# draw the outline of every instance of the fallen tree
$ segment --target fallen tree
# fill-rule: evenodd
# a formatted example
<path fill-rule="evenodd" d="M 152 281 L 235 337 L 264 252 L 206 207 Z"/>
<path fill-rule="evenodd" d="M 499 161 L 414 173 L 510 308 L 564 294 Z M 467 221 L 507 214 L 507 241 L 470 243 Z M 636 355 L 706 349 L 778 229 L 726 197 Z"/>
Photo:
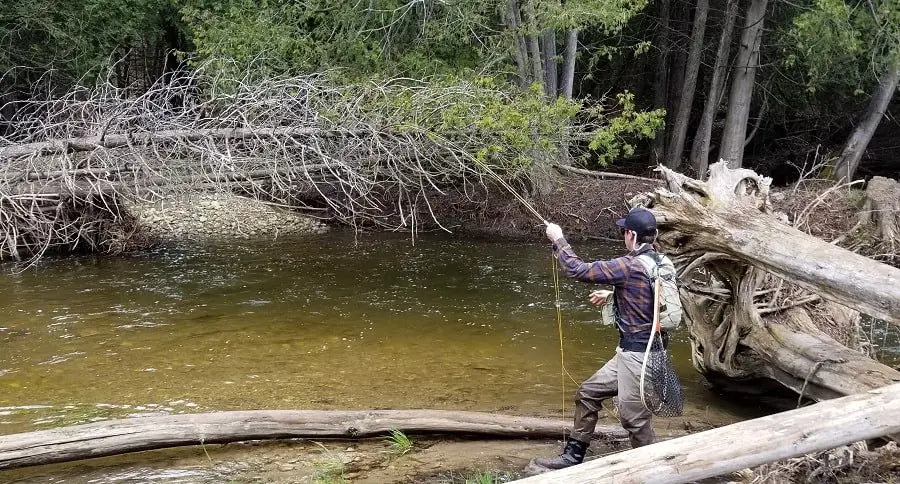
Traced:
<path fill-rule="evenodd" d="M 674 439 L 596 459 L 574 467 L 542 474 L 518 481 L 524 484 L 553 483 L 638 483 L 679 484 L 722 475 L 759 465 L 836 447 L 858 441 L 880 437 L 900 431 L 900 383 L 890 386 L 765 417 L 746 421 Z"/>
<path fill-rule="evenodd" d="M 0 470 L 69 461 L 180 446 L 224 443 L 249 440 L 303 438 L 328 438 L 355 439 L 386 435 L 396 429 L 407 433 L 456 434 L 511 438 L 559 438 L 570 425 L 570 421 L 459 411 L 414 410 L 327 411 L 243 411 L 146 417 L 106 421 L 42 431 L 0 436 Z M 625 438 L 625 431 L 616 427 L 600 427 L 597 432 L 609 438 Z"/>
<path fill-rule="evenodd" d="M 820 329 L 826 325 L 848 326 L 861 312 L 900 326 L 900 270 L 841 248 L 797 230 L 775 214 L 768 198 L 770 180 L 746 169 L 730 170 L 724 162 L 711 165 L 709 181 L 701 182 L 660 167 L 666 187 L 632 201 L 652 208 L 660 223 L 660 243 L 679 269 L 687 327 L 690 332 L 694 367 L 714 382 L 770 378 L 806 397 L 821 400 L 860 392 L 900 381 L 900 372 L 842 345 Z"/>
<path fill-rule="evenodd" d="M 207 78 L 200 67 L 186 79 L 161 79 L 136 97 L 103 81 L 91 88 L 77 88 L 52 100 L 37 92 L 29 98 L 0 106 L 13 114 L 0 138 L 0 259 L 38 258 L 49 248 L 122 246 L 105 242 L 102 227 L 129 219 L 120 206 L 183 197 L 199 192 L 237 193 L 290 207 L 310 206 L 327 210 L 326 217 L 349 226 L 408 231 L 414 235 L 420 227 L 444 229 L 434 212 L 432 199 L 451 191 L 476 204 L 486 199 L 485 166 L 490 165 L 509 178 L 540 172 L 545 155 L 592 127 L 569 123 L 577 104 L 530 102 L 532 94 L 465 82 L 440 84 L 408 79 L 339 86 L 318 74 L 262 80 Z M 519 114 L 507 117 L 528 127 L 529 136 L 521 136 L 523 127 L 479 127 L 477 120 L 497 114 L 489 109 Z M 229 90 L 196 90 L 214 81 Z"/>

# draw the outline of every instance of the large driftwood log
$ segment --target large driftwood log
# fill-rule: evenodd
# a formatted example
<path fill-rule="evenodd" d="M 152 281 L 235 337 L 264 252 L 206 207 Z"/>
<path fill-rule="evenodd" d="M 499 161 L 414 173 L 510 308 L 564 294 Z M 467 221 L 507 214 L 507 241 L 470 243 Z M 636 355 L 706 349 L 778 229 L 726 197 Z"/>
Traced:
<path fill-rule="evenodd" d="M 826 322 L 857 317 L 847 307 L 900 325 L 900 271 L 801 232 L 773 214 L 768 198 L 770 180 L 746 169 L 731 170 L 724 162 L 712 165 L 708 182 L 694 180 L 660 167 L 668 186 L 637 202 L 649 206 L 656 215 L 661 229 L 660 242 L 679 268 L 687 325 L 692 337 L 694 367 L 710 377 L 732 379 L 771 378 L 805 396 L 819 400 L 855 393 L 900 382 L 900 373 L 840 344 L 818 328 Z"/>
<path fill-rule="evenodd" d="M 697 250 L 726 254 L 789 280 L 828 299 L 835 301 L 869 315 L 900 325 L 900 270 L 830 244 L 780 222 L 770 213 L 768 201 L 768 186 L 772 181 L 746 169 L 730 170 L 723 162 L 710 166 L 710 179 L 706 182 L 698 182 L 666 169 L 662 172 L 668 184 L 668 190 L 655 194 L 653 207 L 663 227 L 676 229 L 678 241 L 669 236 L 669 246 L 677 250 Z"/>
<path fill-rule="evenodd" d="M 218 129 L 168 130 L 153 132 L 140 132 L 132 134 L 114 134 L 38 142 L 0 147 L 0 161 L 26 156 L 37 155 L 43 156 L 76 151 L 90 151 L 100 148 L 109 149 L 132 145 L 138 145 L 157 142 L 215 140 L 253 138 L 291 137 L 315 135 L 322 136 L 333 136 L 348 135 L 352 136 L 365 135 L 371 136 L 372 132 L 356 131 L 329 131 L 313 128 L 299 128 L 286 127 L 282 128 L 262 128 L 254 129 L 244 128 L 232 129 L 228 128 Z"/>
<path fill-rule="evenodd" d="M 824 450 L 855 442 L 884 436 L 900 431 L 900 383 L 891 386 L 829 401 L 790 411 L 714 429 L 604 457 L 566 469 L 547 473 L 517 481 L 524 484 L 555 483 L 633 483 L 678 484 L 726 474 L 750 467 Z"/>
<path fill-rule="evenodd" d="M 343 411 L 285 411 L 244 411 L 147 417 L 106 421 L 49 430 L 0 436 L 0 470 L 121 454 L 139 451 L 180 446 L 267 439 L 300 438 L 334 438 L 353 439 L 385 435 L 395 428 L 408 433 L 448 433 L 502 437 L 533 438 L 559 438 L 570 425 L 568 421 L 461 411 L 415 410 Z M 601 427 L 596 432 L 616 438 L 625 436 L 620 427 Z"/>
<path fill-rule="evenodd" d="M 17 183 L 6 192 L 11 196 L 62 197 L 74 196 L 81 198 L 103 193 L 111 195 L 124 192 L 139 193 L 143 190 L 156 189 L 167 186 L 188 185 L 237 183 L 251 186 L 254 182 L 269 181 L 280 178 L 302 181 L 328 180 L 330 174 L 328 170 L 343 172 L 346 168 L 342 166 L 333 167 L 322 163 L 306 164 L 274 170 L 253 170 L 242 172 L 191 174 L 172 176 L 156 176 L 144 173 L 124 172 L 104 172 L 92 174 L 94 176 L 77 179 L 69 177 L 70 173 L 61 174 L 59 179 Z"/>

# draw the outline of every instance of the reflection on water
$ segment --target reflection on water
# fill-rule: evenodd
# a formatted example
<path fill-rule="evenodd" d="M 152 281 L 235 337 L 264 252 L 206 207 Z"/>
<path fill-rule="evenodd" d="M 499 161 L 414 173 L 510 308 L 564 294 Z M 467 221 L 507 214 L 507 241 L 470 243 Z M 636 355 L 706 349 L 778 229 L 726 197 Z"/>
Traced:
<path fill-rule="evenodd" d="M 239 409 L 429 408 L 498 411 L 515 414 L 561 415 L 560 360 L 549 252 L 544 242 L 480 242 L 432 236 L 411 241 L 399 236 L 364 236 L 355 244 L 352 234 L 337 233 L 265 243 L 157 250 L 128 257 L 88 257 L 47 260 L 25 273 L 0 275 L 1 311 L 5 316 L 0 327 L 0 434 L 125 416 Z M 612 354 L 616 341 L 614 329 L 597 325 L 598 313 L 586 303 L 589 285 L 562 281 L 566 366 L 575 379 L 585 379 Z M 672 353 L 687 388 L 689 413 L 722 405 L 704 391 L 690 366 L 687 343 L 677 342 Z M 618 253 L 618 249 L 584 246 L 582 256 L 597 257 Z M 565 392 L 567 402 L 576 385 L 568 380 Z"/>

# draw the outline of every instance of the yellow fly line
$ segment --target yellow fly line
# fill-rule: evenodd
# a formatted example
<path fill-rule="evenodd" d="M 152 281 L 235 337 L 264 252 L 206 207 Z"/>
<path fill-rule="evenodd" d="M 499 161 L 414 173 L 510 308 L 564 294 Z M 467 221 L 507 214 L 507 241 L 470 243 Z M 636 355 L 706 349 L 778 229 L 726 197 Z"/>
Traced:
<path fill-rule="evenodd" d="M 555 256 L 551 255 L 552 263 L 552 270 L 556 312 L 559 342 L 561 373 L 561 411 L 564 418 L 566 415 L 566 399 L 567 395 L 565 390 L 566 376 L 576 385 L 579 383 L 570 375 L 565 366 L 563 327 L 561 305 L 558 262 Z M 476 163 L 484 169 L 486 173 L 505 189 L 531 213 L 545 225 L 550 225 L 533 206 L 531 203 L 520 194 L 491 168 L 485 164 L 476 160 Z"/>

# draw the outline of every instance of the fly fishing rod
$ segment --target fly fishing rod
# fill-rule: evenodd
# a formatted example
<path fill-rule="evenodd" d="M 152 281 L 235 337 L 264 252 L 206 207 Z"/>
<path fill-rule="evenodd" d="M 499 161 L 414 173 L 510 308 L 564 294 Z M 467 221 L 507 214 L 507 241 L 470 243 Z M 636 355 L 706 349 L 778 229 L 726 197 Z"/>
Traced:
<path fill-rule="evenodd" d="M 571 381 L 577 385 L 579 384 L 568 372 L 565 365 L 563 326 L 561 307 L 558 261 L 555 256 L 552 256 L 552 269 L 559 344 L 561 372 L 561 410 L 564 416 L 566 413 L 566 402 L 565 379 L 567 375 Z M 475 159 L 476 164 L 481 167 L 484 171 L 502 187 L 505 189 L 533 215 L 547 227 L 551 224 L 536 210 L 532 204 L 498 174 L 487 165 Z"/>

